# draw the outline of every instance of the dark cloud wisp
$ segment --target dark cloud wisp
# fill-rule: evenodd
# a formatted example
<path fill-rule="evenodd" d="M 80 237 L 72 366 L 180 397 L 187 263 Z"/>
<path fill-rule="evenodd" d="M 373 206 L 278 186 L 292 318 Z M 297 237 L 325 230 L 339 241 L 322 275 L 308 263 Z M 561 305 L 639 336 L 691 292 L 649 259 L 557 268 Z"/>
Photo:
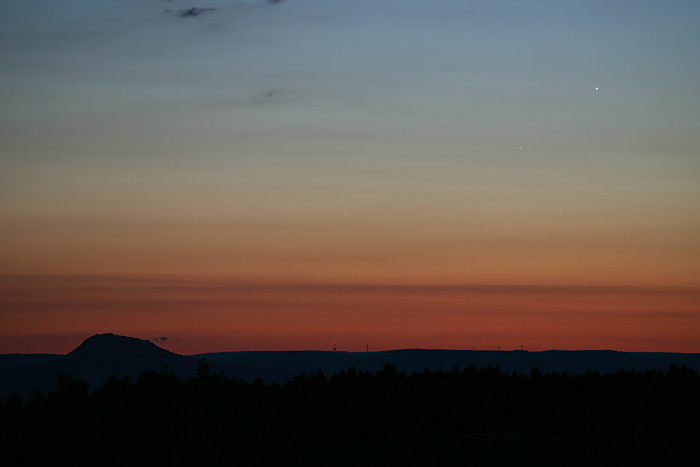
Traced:
<path fill-rule="evenodd" d="M 215 8 L 200 8 L 192 7 L 192 8 L 173 10 L 169 9 L 165 10 L 165 13 L 175 14 L 181 18 L 196 17 L 205 13 L 212 12 L 218 10 Z"/>

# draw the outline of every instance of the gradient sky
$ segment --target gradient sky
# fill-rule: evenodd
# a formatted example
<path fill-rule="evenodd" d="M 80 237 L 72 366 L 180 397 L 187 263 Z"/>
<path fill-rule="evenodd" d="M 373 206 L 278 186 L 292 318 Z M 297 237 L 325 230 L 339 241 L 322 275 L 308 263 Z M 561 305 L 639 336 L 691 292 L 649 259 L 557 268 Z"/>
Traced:
<path fill-rule="evenodd" d="M 700 30 L 700 1 L 288 0 L 275 4 L 262 0 L 4 0 L 0 33 L 0 352 L 68 351 L 94 332 L 120 332 L 141 337 L 168 336 L 185 351 L 323 347 L 342 336 L 346 349 L 416 347 L 604 348 L 700 352 Z M 181 16 L 181 9 L 213 8 L 195 16 Z"/>

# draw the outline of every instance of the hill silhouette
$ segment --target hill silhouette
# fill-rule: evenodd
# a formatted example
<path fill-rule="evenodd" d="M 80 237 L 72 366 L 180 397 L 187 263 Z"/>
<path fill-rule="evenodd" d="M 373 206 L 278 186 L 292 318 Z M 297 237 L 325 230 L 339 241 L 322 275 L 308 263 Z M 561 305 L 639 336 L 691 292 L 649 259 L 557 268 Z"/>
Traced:
<path fill-rule="evenodd" d="M 149 341 L 136 338 L 117 335 L 110 333 L 94 335 L 87 339 L 76 348 L 65 356 L 61 361 L 63 365 L 71 365 L 80 367 L 98 365 L 106 365 L 116 368 L 124 367 L 130 370 L 132 366 L 146 366 L 148 370 L 154 364 L 172 365 L 177 366 L 186 360 L 180 355 L 159 347 Z"/>
<path fill-rule="evenodd" d="M 56 380 L 56 375 L 60 372 L 88 382 L 91 388 L 97 387 L 112 375 L 134 379 L 147 370 L 167 368 L 179 376 L 184 377 L 196 374 L 197 360 L 165 350 L 146 340 L 107 333 L 92 336 L 67 355 L 41 359 L 40 364 L 20 365 L 19 360 L 34 361 L 26 356 L 16 356 L 10 362 L 8 358 L 4 360 L 9 363 L 6 368 L 0 368 L 0 399 L 8 397 L 16 391 L 20 396 L 27 397 L 36 389 L 47 391 L 54 388 Z"/>
<path fill-rule="evenodd" d="M 92 385 L 95 383 L 99 384 L 111 375 L 135 377 L 148 370 L 153 369 L 158 370 L 167 367 L 177 375 L 188 375 L 196 373 L 197 363 L 190 358 L 169 351 L 157 346 L 150 341 L 108 333 L 95 335 L 85 340 L 81 345 L 57 362 L 63 372 L 85 380 Z"/>

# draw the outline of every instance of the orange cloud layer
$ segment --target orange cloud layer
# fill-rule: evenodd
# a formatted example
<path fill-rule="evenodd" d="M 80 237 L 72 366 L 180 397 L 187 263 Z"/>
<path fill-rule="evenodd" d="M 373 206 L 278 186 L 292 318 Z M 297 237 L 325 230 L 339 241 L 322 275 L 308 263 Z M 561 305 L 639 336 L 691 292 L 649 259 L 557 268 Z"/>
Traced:
<path fill-rule="evenodd" d="M 112 332 L 149 339 L 167 335 L 166 348 L 185 354 L 213 351 L 237 350 L 328 349 L 335 338 L 341 350 L 361 351 L 368 342 L 374 351 L 396 348 L 515 349 L 523 345 L 529 350 L 564 349 L 608 349 L 638 351 L 700 352 L 697 331 L 700 327 L 700 290 L 687 288 L 510 286 L 250 285 L 211 281 L 153 278 L 58 276 L 3 276 L 0 304 L 0 352 L 67 352 L 79 344 L 81 339 L 94 333 Z"/>

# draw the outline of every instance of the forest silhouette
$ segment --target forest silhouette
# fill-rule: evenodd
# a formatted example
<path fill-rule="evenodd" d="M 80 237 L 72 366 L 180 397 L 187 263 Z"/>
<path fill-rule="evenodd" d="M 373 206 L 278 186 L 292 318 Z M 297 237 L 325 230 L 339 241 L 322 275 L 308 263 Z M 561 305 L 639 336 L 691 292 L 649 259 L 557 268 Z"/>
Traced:
<path fill-rule="evenodd" d="M 0 431 L 6 456 L 18 455 L 27 463 L 71 458 L 73 463 L 154 461 L 180 465 L 256 465 L 273 463 L 317 465 L 582 465 L 606 463 L 648 465 L 672 462 L 676 465 L 698 465 L 697 440 L 700 415 L 700 376 L 691 368 L 674 365 L 667 371 L 620 371 L 616 373 L 544 374 L 533 368 L 529 374 L 501 372 L 498 367 L 487 366 L 406 374 L 389 364 L 375 374 L 352 368 L 329 375 L 320 372 L 299 375 L 284 384 L 259 379 L 251 383 L 211 372 L 203 359 L 195 376 L 182 379 L 168 369 L 144 371 L 135 381 L 114 376 L 92 391 L 86 382 L 59 372 L 53 392 L 36 391 L 26 402 L 16 395 L 0 403 Z"/>

